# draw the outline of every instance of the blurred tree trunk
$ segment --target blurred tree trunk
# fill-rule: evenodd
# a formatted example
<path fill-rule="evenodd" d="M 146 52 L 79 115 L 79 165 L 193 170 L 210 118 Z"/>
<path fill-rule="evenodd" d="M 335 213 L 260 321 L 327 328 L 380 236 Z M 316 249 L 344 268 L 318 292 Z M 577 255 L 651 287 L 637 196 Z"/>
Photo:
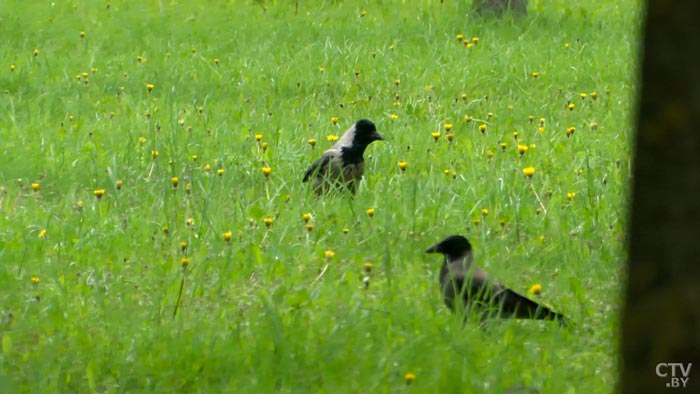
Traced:
<path fill-rule="evenodd" d="M 700 382 L 700 66 L 700 24 L 696 21 L 700 12 L 700 3 L 696 0 L 681 0 L 674 2 L 648 0 L 641 74 L 641 97 L 638 115 L 628 247 L 628 279 L 622 323 L 621 393 L 656 393 L 673 387 L 671 367 L 665 366 L 658 371 L 667 377 L 657 376 L 657 363 L 693 363 L 685 392 L 699 392 Z M 677 367 L 675 377 L 681 377 Z"/>
<path fill-rule="evenodd" d="M 527 0 L 473 0 L 472 8 L 476 13 L 483 14 L 489 14 L 489 13 L 500 16 L 507 10 L 515 14 L 522 15 L 526 15 L 527 11 Z"/>

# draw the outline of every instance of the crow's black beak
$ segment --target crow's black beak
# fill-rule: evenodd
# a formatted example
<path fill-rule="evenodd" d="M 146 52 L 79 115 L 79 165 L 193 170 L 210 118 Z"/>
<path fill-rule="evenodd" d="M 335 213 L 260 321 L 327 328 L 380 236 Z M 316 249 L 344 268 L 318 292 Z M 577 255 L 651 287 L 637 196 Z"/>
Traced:
<path fill-rule="evenodd" d="M 439 243 L 428 248 L 425 252 L 426 253 L 435 253 L 439 252 Z"/>
<path fill-rule="evenodd" d="M 384 140 L 384 137 L 382 135 L 375 131 L 372 136 L 373 138 L 373 140 Z"/>

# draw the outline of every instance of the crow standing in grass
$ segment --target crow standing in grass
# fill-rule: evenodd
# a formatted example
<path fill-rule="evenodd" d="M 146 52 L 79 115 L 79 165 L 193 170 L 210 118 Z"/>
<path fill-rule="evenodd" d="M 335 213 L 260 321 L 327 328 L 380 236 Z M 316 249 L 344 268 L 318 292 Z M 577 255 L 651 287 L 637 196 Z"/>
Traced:
<path fill-rule="evenodd" d="M 547 320 L 557 320 L 561 323 L 565 322 L 565 317 L 519 294 L 488 278 L 485 272 L 473 265 L 473 256 L 471 244 L 464 236 L 454 235 L 446 238 L 439 243 L 427 249 L 425 253 L 440 253 L 444 255 L 445 259 L 440 272 L 440 284 L 445 303 L 453 312 L 458 305 L 462 305 L 468 309 L 475 308 L 484 317 L 519 318 Z"/>
<path fill-rule="evenodd" d="M 364 161 L 363 154 L 367 146 L 375 141 L 384 139 L 376 130 L 374 123 L 366 119 L 362 119 L 348 129 L 342 137 L 316 161 L 309 167 L 304 176 L 303 183 L 313 179 L 313 189 L 319 196 L 332 188 L 347 187 L 353 194 L 356 192 L 357 184 L 364 175 Z"/>

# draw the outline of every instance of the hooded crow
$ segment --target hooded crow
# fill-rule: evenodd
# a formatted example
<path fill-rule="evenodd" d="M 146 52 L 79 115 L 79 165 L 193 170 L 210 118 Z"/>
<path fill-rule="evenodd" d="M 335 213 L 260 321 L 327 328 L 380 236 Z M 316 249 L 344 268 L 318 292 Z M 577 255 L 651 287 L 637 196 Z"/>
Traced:
<path fill-rule="evenodd" d="M 349 128 L 339 140 L 308 168 L 303 179 L 303 183 L 313 179 L 313 189 L 319 196 L 332 188 L 347 187 L 353 194 L 356 192 L 357 184 L 364 175 L 364 161 L 363 154 L 367 146 L 375 141 L 384 139 L 376 130 L 374 123 L 363 118 Z"/>
<path fill-rule="evenodd" d="M 460 235 L 453 235 L 446 238 L 439 243 L 427 249 L 425 253 L 442 253 L 445 257 L 440 273 L 440 284 L 445 303 L 453 312 L 460 304 L 469 310 L 475 308 L 482 317 L 518 318 L 548 320 L 557 320 L 561 323 L 565 322 L 565 317 L 515 292 L 492 280 L 480 269 L 473 264 L 473 257 L 472 246 L 466 238 Z"/>

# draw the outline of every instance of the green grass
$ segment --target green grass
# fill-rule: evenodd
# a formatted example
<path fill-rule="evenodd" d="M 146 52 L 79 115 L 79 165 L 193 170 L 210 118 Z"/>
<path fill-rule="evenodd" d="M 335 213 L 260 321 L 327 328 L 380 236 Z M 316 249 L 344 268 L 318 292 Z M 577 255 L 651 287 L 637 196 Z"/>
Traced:
<path fill-rule="evenodd" d="M 605 392 L 614 388 L 629 173 L 640 13 L 640 2 L 531 2 L 528 18 L 493 20 L 467 17 L 468 2 L 338 1 L 294 2 L 231 2 L 214 5 L 185 2 L 36 2 L 10 0 L 0 3 L 0 90 L 0 280 L 0 392 L 429 392 L 501 392 L 513 386 L 537 387 L 544 392 Z M 538 299 L 575 321 L 570 329 L 543 322 L 495 321 L 484 327 L 463 324 L 441 304 L 437 281 L 440 258 L 422 252 L 446 235 L 462 233 L 474 243 L 479 264 L 501 282 L 524 294 L 536 282 L 545 289 Z M 317 199 L 301 178 L 306 169 L 328 145 L 327 134 L 339 135 L 360 117 L 372 119 L 386 139 L 367 148 L 367 173 L 356 198 L 340 195 Z M 362 288 L 365 262 L 373 262 L 368 290 Z M 513 131 L 530 148 L 520 159 Z M 469 48 L 455 38 L 458 33 L 479 43 Z M 537 170 L 530 181 L 521 171 L 529 165 Z M 445 124 L 452 124 L 453 142 L 446 139 Z M 410 387 L 403 380 L 408 372 L 417 375 Z M 310 233 L 301 217 L 312 213 Z M 106 189 L 100 201 L 92 194 L 95 189 Z M 268 180 L 263 176 L 262 166 L 273 168 Z M 396 164 L 407 161 L 405 174 Z M 263 218 L 274 219 L 268 230 Z M 315 150 L 306 141 L 317 138 Z"/>

